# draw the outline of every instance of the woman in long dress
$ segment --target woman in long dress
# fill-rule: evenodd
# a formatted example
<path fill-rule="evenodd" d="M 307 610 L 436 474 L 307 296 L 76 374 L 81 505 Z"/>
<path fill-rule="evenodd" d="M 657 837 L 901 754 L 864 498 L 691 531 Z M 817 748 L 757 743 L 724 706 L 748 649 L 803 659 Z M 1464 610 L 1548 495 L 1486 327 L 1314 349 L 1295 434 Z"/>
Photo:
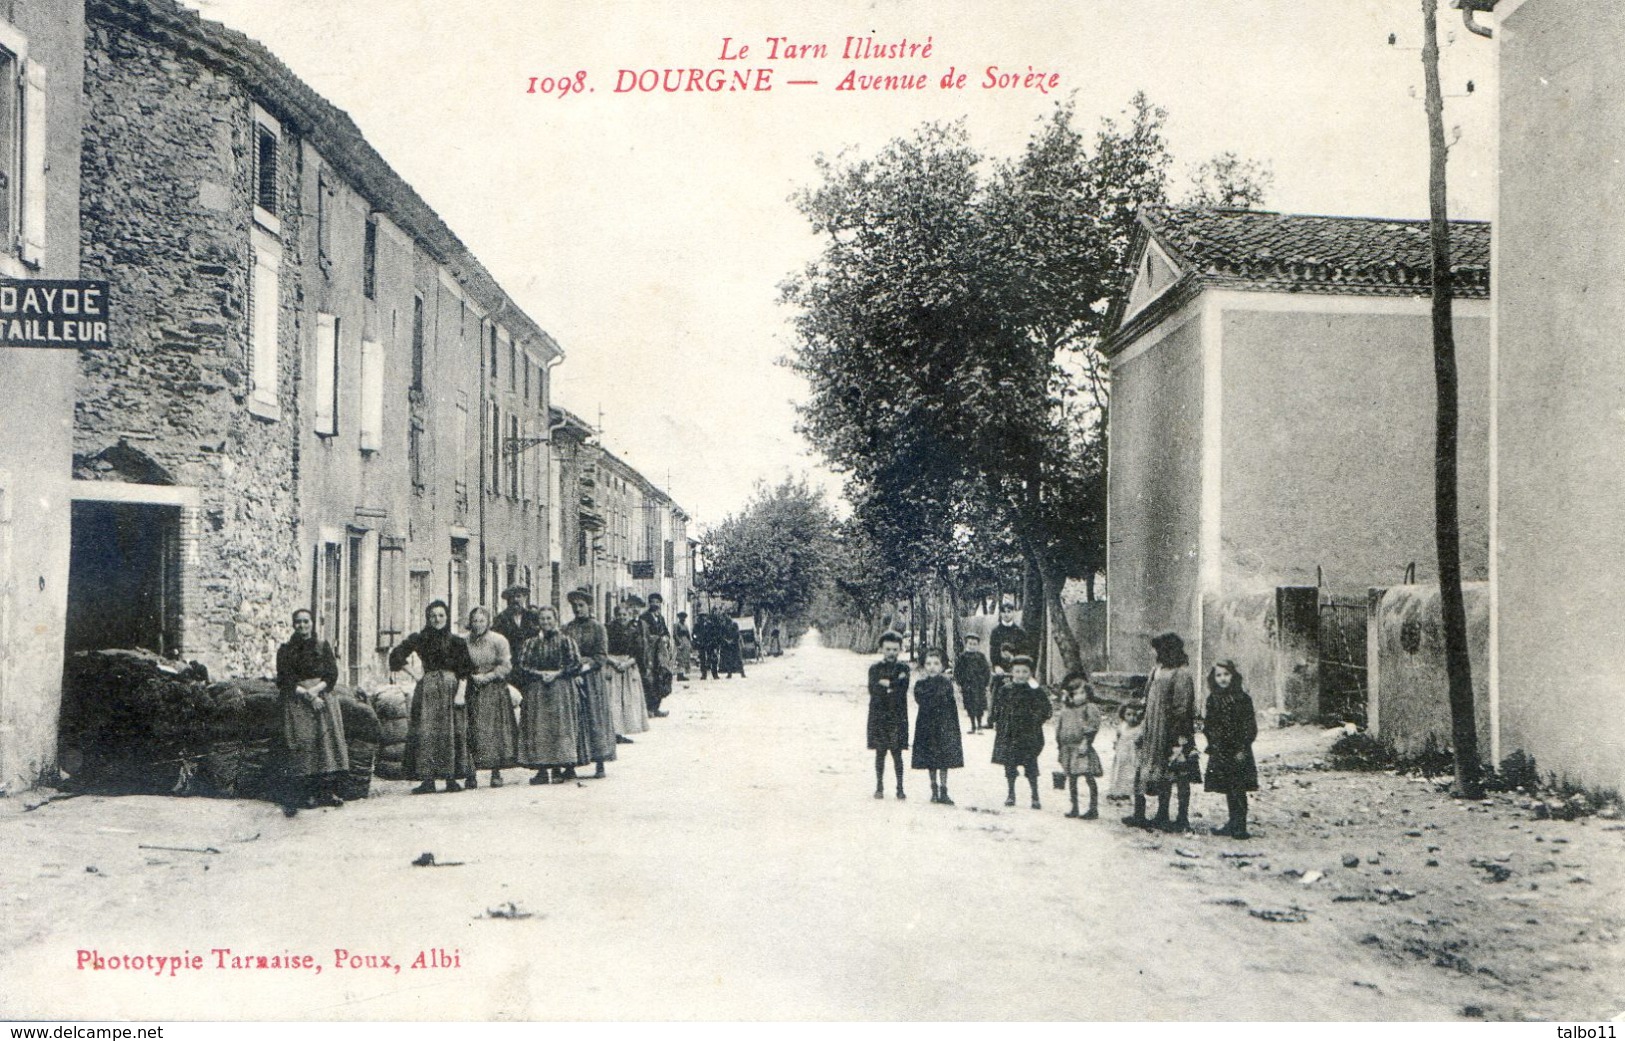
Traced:
<path fill-rule="evenodd" d="M 283 711 L 283 730 L 292 775 L 299 779 L 299 790 L 291 795 L 283 810 L 291 817 L 301 808 L 344 805 L 336 789 L 349 764 L 342 714 L 334 690 L 338 677 L 336 657 L 328 641 L 316 639 L 312 611 L 301 608 L 293 613 L 294 636 L 277 650 L 277 684 Z"/>
<path fill-rule="evenodd" d="M 462 791 L 458 778 L 465 778 L 472 770 L 467 737 L 465 683 L 475 670 L 466 642 L 450 631 L 448 605 L 443 601 L 435 600 L 425 609 L 426 628 L 410 635 L 389 652 L 390 671 L 402 671 L 411 655 L 416 654 L 423 670 L 413 694 L 403 766 L 406 775 L 421 780 L 413 794 L 434 793 L 436 779 L 444 779 L 446 792 Z"/>
<path fill-rule="evenodd" d="M 614 618 L 607 628 L 607 661 L 609 668 L 611 710 L 617 735 L 624 737 L 649 730 L 642 674 L 637 660 L 643 652 L 644 634 L 641 624 L 632 617 L 628 607 L 620 605 L 615 608 Z"/>
<path fill-rule="evenodd" d="M 578 681 L 583 693 L 581 728 L 587 748 L 586 755 L 595 765 L 594 778 L 606 777 L 605 763 L 616 759 L 617 734 L 615 730 L 608 683 L 604 674 L 607 657 L 607 637 L 604 627 L 591 617 L 590 611 L 593 598 L 590 592 L 576 589 L 566 596 L 575 617 L 562 630 L 575 644 L 582 660 L 581 673 Z"/>
<path fill-rule="evenodd" d="M 526 641 L 515 665 L 515 673 L 523 685 L 519 740 L 519 763 L 536 771 L 529 783 L 536 785 L 575 779 L 577 767 L 589 761 L 581 731 L 580 696 L 576 681 L 583 663 L 574 641 L 560 630 L 556 608 L 544 604 L 538 610 L 542 631 Z"/>
<path fill-rule="evenodd" d="M 1156 816 L 1150 821 L 1130 822 L 1160 830 L 1180 832 L 1189 831 L 1188 810 L 1193 769 L 1198 781 L 1200 771 L 1195 759 L 1194 721 L 1195 711 L 1195 682 L 1180 636 L 1166 632 L 1151 640 L 1158 661 L 1147 680 L 1146 714 L 1141 745 L 1141 769 L 1147 793 L 1156 795 L 1158 802 Z M 1177 818 L 1170 821 L 1170 794 L 1177 796 Z"/>
<path fill-rule="evenodd" d="M 468 686 L 466 707 L 472 767 L 465 782 L 468 789 L 477 787 L 477 770 L 491 770 L 490 787 L 503 787 L 502 770 L 517 764 L 518 730 L 507 682 L 512 667 L 510 646 L 505 636 L 492 630 L 489 610 L 482 606 L 473 609 L 469 618 L 468 650 L 475 669 Z"/>

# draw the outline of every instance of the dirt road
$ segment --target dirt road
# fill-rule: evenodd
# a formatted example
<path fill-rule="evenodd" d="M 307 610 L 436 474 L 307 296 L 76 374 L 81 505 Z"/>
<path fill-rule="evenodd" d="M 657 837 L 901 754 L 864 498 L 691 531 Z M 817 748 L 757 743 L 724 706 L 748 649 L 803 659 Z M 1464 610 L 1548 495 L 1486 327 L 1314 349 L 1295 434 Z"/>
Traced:
<path fill-rule="evenodd" d="M 1002 772 L 988 764 L 992 735 L 965 738 L 968 767 L 953 776 L 955 808 L 931 805 L 923 771 L 911 775 L 908 801 L 874 800 L 870 756 L 864 749 L 863 658 L 810 646 L 752 668 L 750 678 L 688 684 L 600 781 L 412 797 L 405 782 L 379 783 L 368 801 L 285 819 L 272 805 L 221 800 L 76 797 L 25 811 L 14 797 L 0 811 L 0 1016 L 207 1019 L 1456 1019 L 1465 1014 L 1610 1016 L 1619 1010 L 1620 834 L 1544 821 L 1539 840 L 1584 871 L 1558 867 L 1546 890 L 1492 886 L 1462 847 L 1433 851 L 1394 832 L 1455 874 L 1424 876 L 1401 851 L 1372 853 L 1357 821 L 1323 837 L 1324 819 L 1300 825 L 1296 800 L 1331 797 L 1338 804 L 1414 798 L 1452 813 L 1448 800 L 1396 778 L 1293 773 L 1289 761 L 1304 733 L 1268 734 L 1259 745 L 1268 787 L 1258 798 L 1261 837 L 1246 845 L 1208 836 L 1155 837 L 1123 827 L 1109 803 L 1096 823 L 1065 819 L 1063 794 L 1044 787 L 1045 809 L 1004 809 Z M 1537 918 L 1569 934 L 1589 922 L 1561 967 L 1515 979 L 1507 969 L 1479 972 L 1474 936 Z M 1468 937 L 1452 964 L 1405 946 L 1406 929 L 1439 939 L 1438 917 Z M 177 968 L 84 969 L 82 950 L 118 959 L 181 956 Z M 1321 862 L 1342 843 L 1360 843 L 1361 867 Z M 1423 907 L 1433 895 L 1457 906 L 1448 919 Z M 423 851 L 460 866 L 412 867 Z M 1528 959 L 1546 958 L 1552 945 L 1528 938 Z M 510 904 L 527 918 L 491 917 Z"/>

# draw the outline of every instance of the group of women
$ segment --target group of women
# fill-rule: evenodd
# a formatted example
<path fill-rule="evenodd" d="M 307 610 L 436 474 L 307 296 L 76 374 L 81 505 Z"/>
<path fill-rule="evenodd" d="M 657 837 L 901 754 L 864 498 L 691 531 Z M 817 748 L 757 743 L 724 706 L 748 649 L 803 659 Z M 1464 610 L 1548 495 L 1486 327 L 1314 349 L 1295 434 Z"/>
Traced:
<path fill-rule="evenodd" d="M 489 786 L 504 786 L 503 770 L 522 766 L 533 771 L 529 784 L 563 783 L 576 779 L 578 768 L 595 765 L 594 777 L 604 777 L 619 744 L 648 729 L 648 715 L 637 658 L 636 632 L 623 606 L 608 629 L 590 617 L 591 594 L 579 590 L 568 595 L 574 619 L 562 626 L 556 609 L 546 604 L 535 609 L 537 629 L 516 648 L 491 627 L 491 612 L 480 606 L 470 612 L 466 639 L 452 632 L 449 607 L 438 599 L 426 607 L 424 628 L 401 641 L 388 653 L 389 670 L 399 672 L 416 656 L 421 672 L 412 696 L 403 766 L 406 776 L 419 781 L 413 793 L 454 792 L 478 788 L 478 771 L 489 771 Z M 342 805 L 336 782 L 349 768 L 342 722 L 333 690 L 337 682 L 336 660 L 329 644 L 315 636 L 312 614 L 303 608 L 294 614 L 294 637 L 277 652 L 278 681 L 292 772 L 302 781 L 286 808 L 290 815 L 302 807 Z"/>

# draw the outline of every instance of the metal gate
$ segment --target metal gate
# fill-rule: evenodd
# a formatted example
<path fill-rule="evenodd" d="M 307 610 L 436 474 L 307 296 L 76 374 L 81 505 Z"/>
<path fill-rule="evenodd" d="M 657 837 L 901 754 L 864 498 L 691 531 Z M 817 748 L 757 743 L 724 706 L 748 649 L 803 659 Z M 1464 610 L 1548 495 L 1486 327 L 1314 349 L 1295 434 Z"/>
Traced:
<path fill-rule="evenodd" d="M 1367 605 L 1366 598 L 1334 595 L 1323 591 L 1320 598 L 1319 617 L 1319 703 L 1322 720 L 1329 723 L 1352 722 L 1364 725 L 1366 721 L 1368 683 L 1366 649 L 1367 627 Z"/>

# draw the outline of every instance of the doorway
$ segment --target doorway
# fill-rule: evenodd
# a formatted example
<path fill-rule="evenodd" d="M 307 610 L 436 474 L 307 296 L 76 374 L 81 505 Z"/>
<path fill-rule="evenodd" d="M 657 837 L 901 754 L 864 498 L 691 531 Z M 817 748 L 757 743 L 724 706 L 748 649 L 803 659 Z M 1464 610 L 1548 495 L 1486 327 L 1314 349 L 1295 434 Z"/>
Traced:
<path fill-rule="evenodd" d="M 84 500 L 72 503 L 70 559 L 65 643 L 67 652 L 115 648 L 146 649 L 165 657 L 179 652 L 178 566 L 180 507 L 171 505 Z"/>

